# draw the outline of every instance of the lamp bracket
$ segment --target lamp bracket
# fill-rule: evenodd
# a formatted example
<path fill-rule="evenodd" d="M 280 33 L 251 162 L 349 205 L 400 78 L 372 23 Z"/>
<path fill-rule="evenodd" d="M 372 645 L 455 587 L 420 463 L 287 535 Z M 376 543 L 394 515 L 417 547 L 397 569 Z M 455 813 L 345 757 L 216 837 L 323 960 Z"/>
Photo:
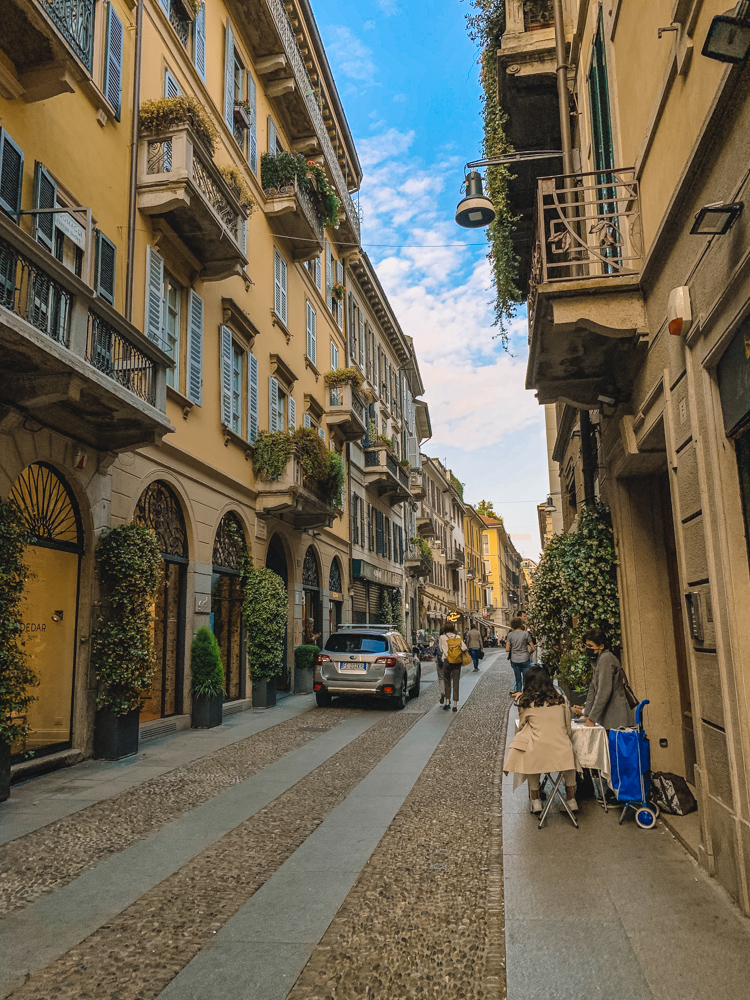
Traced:
<path fill-rule="evenodd" d="M 560 158 L 564 157 L 562 151 L 553 151 L 546 150 L 542 151 L 531 151 L 508 153 L 500 156 L 487 158 L 469 162 L 465 164 L 465 170 L 480 167 L 486 167 L 504 165 L 519 162 L 523 162 L 543 159 Z"/>

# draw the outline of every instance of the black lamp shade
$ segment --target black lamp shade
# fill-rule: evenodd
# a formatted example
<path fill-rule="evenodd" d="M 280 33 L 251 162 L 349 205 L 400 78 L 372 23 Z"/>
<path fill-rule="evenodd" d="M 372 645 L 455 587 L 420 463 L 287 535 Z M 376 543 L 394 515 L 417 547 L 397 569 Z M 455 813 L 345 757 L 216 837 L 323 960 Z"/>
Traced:
<path fill-rule="evenodd" d="M 737 63 L 743 62 L 750 52 L 750 25 L 745 18 L 735 16 L 733 9 L 713 18 L 702 51 L 703 55 L 722 62 Z"/>
<path fill-rule="evenodd" d="M 477 171 L 471 171 L 466 178 L 466 197 L 458 204 L 455 220 L 457 224 L 465 228 L 482 228 L 488 226 L 494 219 L 496 214 L 491 200 L 484 195 L 481 177 Z"/>
<path fill-rule="evenodd" d="M 705 236 L 724 235 L 736 221 L 743 209 L 743 202 L 725 204 L 719 203 L 705 206 L 696 214 L 694 223 L 689 232 L 693 235 L 701 235 Z"/>

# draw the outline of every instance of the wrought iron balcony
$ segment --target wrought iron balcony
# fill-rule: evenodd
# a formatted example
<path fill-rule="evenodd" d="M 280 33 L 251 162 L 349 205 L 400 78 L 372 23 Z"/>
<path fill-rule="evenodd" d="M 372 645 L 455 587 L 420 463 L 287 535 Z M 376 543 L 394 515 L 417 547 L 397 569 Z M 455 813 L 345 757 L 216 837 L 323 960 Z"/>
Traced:
<path fill-rule="evenodd" d="M 376 443 L 364 448 L 365 462 L 364 474 L 367 488 L 371 490 L 379 496 L 387 498 L 392 506 L 411 499 L 408 473 L 401 466 L 388 445 L 380 443 Z"/>
<path fill-rule="evenodd" d="M 0 215 L 0 368 L 4 373 L 0 402 L 18 407 L 26 414 L 94 448 L 114 451 L 153 443 L 172 429 L 166 417 L 166 372 L 171 360 L 60 262 L 6 218 Z"/>
<path fill-rule="evenodd" d="M 436 527 L 434 519 L 428 508 L 422 503 L 417 511 L 416 522 L 417 533 L 423 538 L 434 538 L 436 534 Z"/>
<path fill-rule="evenodd" d="M 465 555 L 463 551 L 457 547 L 450 551 L 449 550 L 446 560 L 446 566 L 450 569 L 457 569 L 465 565 Z"/>
<path fill-rule="evenodd" d="M 186 124 L 140 140 L 138 174 L 138 207 L 144 214 L 163 219 L 191 252 L 202 268 L 201 275 L 205 280 L 225 278 L 239 273 L 247 263 L 244 236 L 247 214 L 242 208 L 234 192 L 215 164 L 209 152 Z"/>
<path fill-rule="evenodd" d="M 528 297 L 530 345 L 527 387 L 537 389 L 540 403 L 566 400 L 575 405 L 596 407 L 599 394 L 625 400 L 631 389 L 639 339 L 648 329 L 639 281 L 643 258 L 638 183 L 631 168 L 600 172 L 539 178 L 535 222 L 536 239 Z"/>
<path fill-rule="evenodd" d="M 326 420 L 329 430 L 336 430 L 345 441 L 360 441 L 366 434 L 367 426 L 364 405 L 355 388 L 351 384 L 338 387 L 327 386 L 327 399 Z"/>
<path fill-rule="evenodd" d="M 404 559 L 404 566 L 406 571 L 410 576 L 417 577 L 428 577 L 431 570 L 433 562 L 432 557 L 430 553 L 413 544 L 409 544 L 405 552 Z"/>
<path fill-rule="evenodd" d="M 314 206 L 309 196 L 295 180 L 292 184 L 285 186 L 280 189 L 272 188 L 266 190 L 265 212 L 270 221 L 271 228 L 279 235 L 284 237 L 284 245 L 291 253 L 295 261 L 302 262 L 319 256 L 324 247 L 324 230 Z"/>
<path fill-rule="evenodd" d="M 93 64 L 94 18 L 95 0 L 4 0 L 2 7 L 2 27 L 0 31 L 0 48 L 10 61 L 14 70 L 14 74 L 6 68 L 2 88 L 4 96 L 23 97 L 26 102 L 45 100 L 62 93 L 74 92 L 78 83 L 90 76 Z"/>
<path fill-rule="evenodd" d="M 261 479 L 256 482 L 257 495 L 256 504 L 256 512 L 259 517 L 273 517 L 288 523 L 296 530 L 311 529 L 331 525 L 338 512 L 310 479 L 304 475 L 300 458 L 293 443 L 291 455 L 281 476 L 271 482 Z"/>

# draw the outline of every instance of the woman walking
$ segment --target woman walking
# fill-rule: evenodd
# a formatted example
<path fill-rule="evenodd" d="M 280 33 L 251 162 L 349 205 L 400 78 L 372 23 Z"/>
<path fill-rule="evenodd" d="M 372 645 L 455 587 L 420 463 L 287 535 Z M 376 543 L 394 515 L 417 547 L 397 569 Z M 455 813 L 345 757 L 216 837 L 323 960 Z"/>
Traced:
<path fill-rule="evenodd" d="M 449 623 L 444 629 L 440 639 L 440 647 L 443 663 L 445 694 L 445 703 L 443 707 L 446 711 L 450 709 L 451 691 L 453 699 L 453 711 L 457 713 L 459 697 L 459 685 L 464 653 L 468 653 L 467 646 L 456 632 L 454 625 Z"/>

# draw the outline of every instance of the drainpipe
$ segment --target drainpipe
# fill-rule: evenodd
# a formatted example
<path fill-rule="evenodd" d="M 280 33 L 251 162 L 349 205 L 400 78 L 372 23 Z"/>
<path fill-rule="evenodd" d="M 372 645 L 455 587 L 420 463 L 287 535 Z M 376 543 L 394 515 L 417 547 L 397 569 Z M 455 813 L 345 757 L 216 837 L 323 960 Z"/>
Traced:
<path fill-rule="evenodd" d="M 566 59 L 566 44 L 563 0 L 553 0 L 556 59 L 556 71 L 561 137 L 561 147 L 563 154 L 563 168 L 565 174 L 574 174 L 569 106 L 569 94 L 567 82 L 568 65 Z"/>
<path fill-rule="evenodd" d="M 580 409 L 579 414 L 581 441 L 581 455 L 584 495 L 583 499 L 584 505 L 592 504 L 595 499 L 594 474 L 596 463 L 594 436 L 588 409 Z"/>
<path fill-rule="evenodd" d="M 136 16 L 135 54 L 133 92 L 133 115 L 131 137 L 131 148 L 129 198 L 127 258 L 125 304 L 125 317 L 127 321 L 132 322 L 136 220 L 139 123 L 140 87 L 142 52 L 142 36 L 144 0 L 138 0 Z"/>

